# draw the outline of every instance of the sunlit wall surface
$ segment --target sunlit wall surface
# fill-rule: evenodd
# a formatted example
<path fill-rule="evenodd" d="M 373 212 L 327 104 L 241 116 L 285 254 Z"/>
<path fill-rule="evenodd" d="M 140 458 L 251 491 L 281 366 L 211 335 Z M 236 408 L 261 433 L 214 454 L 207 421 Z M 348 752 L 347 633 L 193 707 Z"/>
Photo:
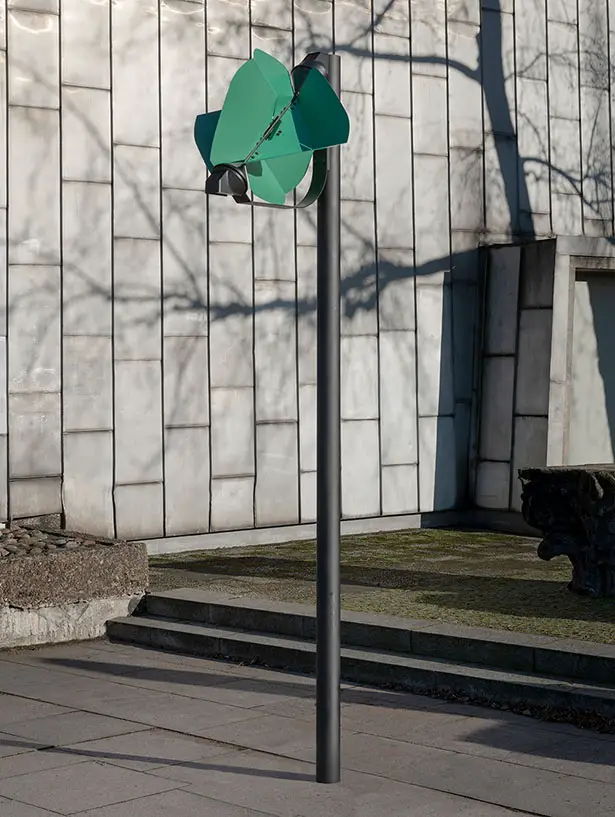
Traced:
<path fill-rule="evenodd" d="M 195 115 L 219 107 L 232 74 L 257 46 L 291 65 L 309 50 L 333 48 L 342 55 L 343 97 L 352 121 L 351 141 L 343 150 L 342 317 L 343 515 L 350 518 L 446 510 L 466 503 L 477 314 L 478 245 L 556 234 L 613 235 L 610 53 L 615 44 L 615 5 L 609 0 L 485 0 L 237 0 L 1 0 L 0 73 L 0 227 L 7 236 L 1 271 L 6 302 L 1 325 L 0 518 L 65 512 L 67 527 L 123 537 L 155 537 L 307 522 L 315 518 L 315 209 L 300 214 L 237 207 L 231 201 L 204 198 L 204 168 L 191 136 Z"/>

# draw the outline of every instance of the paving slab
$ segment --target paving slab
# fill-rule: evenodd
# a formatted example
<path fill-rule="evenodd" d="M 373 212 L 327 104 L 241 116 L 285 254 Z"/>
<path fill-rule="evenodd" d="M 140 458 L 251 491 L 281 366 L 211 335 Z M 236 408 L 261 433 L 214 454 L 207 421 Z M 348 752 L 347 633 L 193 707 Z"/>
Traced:
<path fill-rule="evenodd" d="M 287 718 L 276 715 L 264 715 L 220 727 L 204 729 L 198 734 L 213 740 L 223 740 L 245 748 L 293 757 L 298 750 L 314 745 L 315 716 L 314 712 L 314 719 L 312 723 L 292 718 Z"/>
<path fill-rule="evenodd" d="M 254 718 L 260 717 L 259 713 L 247 708 L 225 705 L 209 701 L 143 689 L 133 688 L 137 695 L 130 700 L 110 701 L 92 704 L 97 711 L 118 718 L 130 720 L 153 727 L 159 727 L 198 736 L 202 730 Z"/>
<path fill-rule="evenodd" d="M 250 708 L 282 701 L 289 696 L 295 697 L 308 695 L 313 691 L 310 686 L 298 684 L 290 686 L 284 683 L 263 679 L 256 682 L 249 678 L 234 678 L 227 674 L 203 672 L 178 668 L 151 668 L 133 672 L 131 683 L 145 689 L 171 693 L 226 704 Z"/>
<path fill-rule="evenodd" d="M 255 811 L 216 800 L 188 791 L 174 790 L 133 800 L 129 804 L 121 803 L 97 809 L 80 812 L 72 817 L 127 817 L 127 808 L 131 817 L 263 817 L 263 812 Z"/>
<path fill-rule="evenodd" d="M 67 814 L 133 800 L 143 796 L 181 787 L 177 782 L 103 763 L 87 762 L 0 780 L 0 796 L 63 814 Z M 126 806 L 126 815 L 131 810 Z"/>
<path fill-rule="evenodd" d="M 465 719 L 464 715 L 457 713 L 451 714 L 443 707 L 424 710 L 417 707 L 408 709 L 390 706 L 382 706 L 377 703 L 370 704 L 347 704 L 342 711 L 342 725 L 344 729 L 356 732 L 365 732 L 381 736 L 406 740 L 419 739 L 427 732 L 440 728 L 445 731 L 458 721 Z"/>
<path fill-rule="evenodd" d="M 551 817 L 565 817 L 586 815 L 594 817 L 612 817 L 615 787 L 602 783 L 545 770 L 431 747 L 363 734 L 356 740 L 347 740 L 344 747 L 344 767 L 350 770 L 387 777 L 392 780 L 467 797 L 523 812 Z M 299 750 L 297 756 L 309 762 L 314 760 L 314 750 Z"/>
<path fill-rule="evenodd" d="M 0 691 L 8 694 L 54 704 L 73 709 L 78 708 L 89 709 L 88 704 L 94 701 L 99 702 L 133 698 L 139 694 L 139 689 L 102 678 L 92 678 L 85 675 L 59 671 L 42 666 L 34 666 L 9 662 L 0 665 Z"/>
<path fill-rule="evenodd" d="M 70 759 L 95 760 L 137 771 L 148 771 L 162 766 L 175 765 L 192 766 L 199 768 L 199 761 L 208 758 L 217 757 L 234 751 L 233 747 L 207 740 L 162 730 L 151 729 L 146 731 L 127 734 L 65 746 L 52 753 Z"/>
<path fill-rule="evenodd" d="M 209 797 L 280 817 L 382 817 L 477 817 L 512 817 L 513 812 L 489 805 L 472 802 L 466 799 L 369 775 L 346 772 L 341 783 L 331 786 L 323 786 L 314 782 L 314 769 L 312 765 L 279 757 L 275 759 L 257 752 L 245 751 L 221 759 L 219 769 L 211 768 L 205 776 L 194 770 L 176 767 L 156 771 L 156 775 L 164 775 L 190 784 L 189 791 L 203 794 Z"/>
<path fill-rule="evenodd" d="M 9 724 L 4 727 L 7 733 L 48 746 L 59 746 L 133 732 L 137 732 L 147 728 L 141 724 L 87 712 L 77 711 L 28 720 Z"/>
<path fill-rule="evenodd" d="M 516 753 L 514 759 L 515 763 L 553 771 L 559 773 L 605 782 L 615 786 L 615 740 L 607 741 L 594 738 L 576 737 L 545 746 L 538 747 L 534 750 L 526 753 Z"/>
<path fill-rule="evenodd" d="M 30 700 L 14 695 L 0 694 L 0 731 L 8 724 L 40 717 L 53 716 L 51 715 L 62 714 L 71 711 L 70 708 L 62 707 L 44 702 Z"/>
<path fill-rule="evenodd" d="M 52 812 L 12 800 L 0 797 L 0 813 L 4 817 L 57 817 L 57 814 L 52 814 Z"/>
<path fill-rule="evenodd" d="M 505 817 L 523 813 L 545 817 L 611 817 L 615 800 L 615 737 L 581 731 L 569 725 L 548 724 L 504 712 L 356 685 L 343 685 L 343 775 L 341 784 L 326 787 L 315 783 L 315 707 L 313 678 L 223 662 L 171 656 L 125 645 L 87 644 L 30 651 L 33 661 L 22 651 L 19 663 L 0 659 L 0 687 L 26 690 L 0 699 L 0 718 L 8 699 L 16 713 L 0 734 L 0 817 L 44 817 L 65 814 L 93 817 L 210 817 L 258 817 L 331 817 Z M 53 707 L 71 698 L 73 709 Z M 148 686 L 152 679 L 163 685 L 160 692 Z M 197 686 L 198 697 L 186 693 Z"/>
<path fill-rule="evenodd" d="M 262 705 L 254 708 L 253 711 L 262 715 L 274 715 L 306 722 L 310 726 L 306 727 L 310 729 L 316 716 L 316 702 L 315 695 L 313 694 L 308 697 L 294 698 L 289 698 L 270 704 Z"/>
<path fill-rule="evenodd" d="M 199 659 L 168 653 L 162 653 L 146 648 L 134 647 L 134 654 L 130 652 L 131 647 L 121 646 L 119 650 L 110 649 L 109 645 L 101 644 L 80 652 L 75 645 L 66 646 L 56 655 L 51 648 L 35 651 L 30 658 L 26 652 L 17 653 L 13 663 L 18 663 L 49 668 L 61 672 L 126 684 L 132 683 L 134 675 L 139 672 L 153 671 L 152 678 L 156 678 L 155 670 L 162 672 L 172 670 L 195 673 L 206 676 L 210 683 L 233 680 L 236 676 L 214 662 L 205 660 L 199 665 Z"/>
<path fill-rule="evenodd" d="M 11 757 L 29 752 L 38 749 L 43 748 L 44 744 L 27 739 L 22 738 L 6 733 L 0 732 L 0 758 Z"/>
<path fill-rule="evenodd" d="M 413 729 L 410 722 L 405 736 L 400 730 L 397 734 L 385 734 L 377 720 L 375 727 L 356 730 L 393 738 L 420 745 L 449 750 L 475 756 L 516 762 L 519 755 L 542 750 L 562 742 L 562 735 L 548 728 L 539 722 L 529 720 L 523 724 L 490 718 L 485 714 L 482 718 L 468 717 L 445 721 L 431 721 L 422 728 L 418 719 L 419 727 Z"/>
<path fill-rule="evenodd" d="M 83 762 L 86 758 L 64 754 L 53 751 L 36 751 L 31 749 L 15 755 L 0 757 L 0 780 L 3 779 L 61 767 Z"/>

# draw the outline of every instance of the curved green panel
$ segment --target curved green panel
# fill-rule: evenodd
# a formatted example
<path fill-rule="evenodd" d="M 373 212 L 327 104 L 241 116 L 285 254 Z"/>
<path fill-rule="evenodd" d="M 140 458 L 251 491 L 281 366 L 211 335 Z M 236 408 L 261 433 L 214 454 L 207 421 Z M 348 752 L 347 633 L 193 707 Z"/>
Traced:
<path fill-rule="evenodd" d="M 323 149 L 330 146 L 343 144 L 348 141 L 350 129 L 349 119 L 341 101 L 326 78 L 315 69 L 308 71 L 300 87 L 296 104 L 293 108 L 296 132 L 303 147 L 313 150 Z"/>
<path fill-rule="evenodd" d="M 194 128 L 194 138 L 200 153 L 209 171 L 212 171 L 214 164 L 211 160 L 211 152 L 213 141 L 220 116 L 221 110 L 196 116 Z"/>
<path fill-rule="evenodd" d="M 251 190 L 254 195 L 265 201 L 276 204 L 283 204 L 287 193 L 291 192 L 303 179 L 309 167 L 313 153 L 309 151 L 288 156 L 270 159 L 263 161 L 251 162 L 246 165 Z"/>
<path fill-rule="evenodd" d="M 215 164 L 241 162 L 245 160 L 262 137 L 273 120 L 290 101 L 294 95 L 290 75 L 282 63 L 264 52 L 256 50 L 253 58 L 238 69 L 230 83 L 215 133 L 211 150 L 211 161 Z"/>

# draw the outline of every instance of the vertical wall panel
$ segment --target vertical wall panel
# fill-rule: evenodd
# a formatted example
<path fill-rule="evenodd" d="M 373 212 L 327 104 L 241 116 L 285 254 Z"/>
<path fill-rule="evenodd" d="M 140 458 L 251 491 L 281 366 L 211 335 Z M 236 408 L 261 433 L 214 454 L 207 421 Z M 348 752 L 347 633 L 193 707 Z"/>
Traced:
<path fill-rule="evenodd" d="M 0 205 L 3 209 L 7 207 L 7 175 L 8 151 L 7 138 L 8 134 L 7 121 L 8 117 L 7 96 L 7 58 L 6 51 L 0 51 Z M 4 215 L 3 236 L 5 247 L 6 243 L 6 209 Z"/>
<path fill-rule="evenodd" d="M 208 331 L 208 320 L 207 215 L 205 194 L 201 191 L 164 189 L 162 193 L 162 216 L 163 226 L 162 241 L 164 332 L 165 336 L 205 336 Z"/>
<path fill-rule="evenodd" d="M 347 517 L 367 517 L 380 515 L 380 473 L 378 420 L 364 420 L 362 421 L 346 421 L 342 423 L 341 439 L 342 461 L 342 516 Z"/>
<path fill-rule="evenodd" d="M 60 154 L 59 111 L 40 108 L 9 106 L 9 170 L 11 178 L 8 215 L 9 235 L 9 263 L 20 264 L 58 264 L 60 260 L 60 175 L 59 164 Z"/>
<path fill-rule="evenodd" d="M 294 283 L 256 281 L 255 286 L 255 359 L 256 421 L 289 421 L 297 419 L 295 288 Z"/>
<path fill-rule="evenodd" d="M 298 501 L 299 493 L 298 476 L 297 423 L 268 423 L 257 425 L 257 447 L 255 503 L 257 525 L 292 524 L 298 522 Z"/>
<path fill-rule="evenodd" d="M 162 480 L 161 399 L 160 361 L 119 361 L 115 362 L 116 407 L 115 412 L 116 436 L 116 481 L 123 484 L 152 482 Z"/>
<path fill-rule="evenodd" d="M 160 15 L 161 39 L 161 105 L 162 127 L 162 186 L 203 191 L 205 169 L 201 157 L 194 144 L 193 131 L 195 116 L 205 112 L 206 103 L 205 40 L 205 4 L 175 0 L 167 0 L 161 7 Z M 211 15 L 210 3 L 207 7 Z"/>
<path fill-rule="evenodd" d="M 587 86 L 581 86 L 581 156 L 584 217 L 589 220 L 608 222 L 605 235 L 610 235 L 612 231 L 613 208 L 612 161 L 610 148 L 611 132 L 609 91 Z"/>
<path fill-rule="evenodd" d="M 114 535 L 113 489 L 109 476 L 113 470 L 113 436 L 111 432 L 80 432 L 66 435 L 64 441 L 64 468 L 63 499 L 66 517 L 66 527 L 70 530 L 84 531 L 88 533 L 110 537 Z"/>
<path fill-rule="evenodd" d="M 431 0 L 415 0 L 411 4 L 411 24 L 412 40 L 413 72 L 435 76 L 446 76 L 446 3 L 435 3 Z"/>
<path fill-rule="evenodd" d="M 113 362 L 111 337 L 83 336 L 65 336 L 63 343 L 63 415 L 65 431 L 111 430 L 113 426 Z"/>
<path fill-rule="evenodd" d="M 418 469 L 416 465 L 396 465 L 382 467 L 382 473 L 383 515 L 389 515 L 415 513 L 419 510 L 418 501 Z"/>
<path fill-rule="evenodd" d="M 419 485 L 420 511 L 425 512 L 446 510 L 454 507 L 457 497 L 456 470 L 454 466 L 456 441 L 454 422 L 454 417 L 420 417 L 419 422 Z"/>
<path fill-rule="evenodd" d="M 293 0 L 294 12 L 295 61 L 300 61 L 308 53 L 319 50 L 328 51 L 332 46 L 333 36 L 333 16 L 332 12 L 333 0 Z"/>
<path fill-rule="evenodd" d="M 298 334 L 298 370 L 299 384 L 315 384 L 316 378 L 316 247 L 301 247 L 297 247 Z M 344 262 L 344 257 L 342 253 L 342 270 Z"/>
<path fill-rule="evenodd" d="M 250 58 L 250 0 L 236 0 L 232 3 L 221 0 L 207 0 L 207 46 L 209 54 L 220 55 L 239 58 L 243 60 Z"/>
<path fill-rule="evenodd" d="M 375 113 L 394 116 L 410 117 L 411 72 L 410 67 L 410 44 L 408 36 L 393 36 L 374 34 L 374 95 Z"/>
<path fill-rule="evenodd" d="M 112 272 L 111 268 L 112 246 L 112 190 L 111 185 L 64 181 L 62 186 L 63 204 L 62 211 L 63 249 L 63 335 L 111 335 L 112 315 Z"/>
<path fill-rule="evenodd" d="M 114 151 L 114 233 L 115 237 L 152 239 L 159 237 L 160 231 L 159 153 L 157 149 L 122 145 L 117 145 Z"/>
<path fill-rule="evenodd" d="M 378 291 L 379 325 L 380 331 L 415 329 L 415 295 L 414 254 L 412 250 L 394 250 L 380 249 L 378 255 Z"/>
<path fill-rule="evenodd" d="M 479 63 L 480 51 L 480 26 L 458 21 L 453 21 L 448 24 L 448 56 L 449 60 L 448 83 L 450 146 L 478 149 L 483 147 L 483 134 L 482 67 Z"/>
<path fill-rule="evenodd" d="M 418 268 L 423 267 L 426 274 L 450 269 L 450 231 L 449 208 L 449 164 L 447 156 L 415 155 L 414 160 L 415 233 L 415 260 Z M 421 275 L 421 270 L 417 269 L 417 274 Z"/>
<path fill-rule="evenodd" d="M 377 419 L 379 412 L 378 389 L 378 338 L 374 336 L 348 336 L 341 339 L 341 413 L 342 419 L 353 420 Z"/>
<path fill-rule="evenodd" d="M 224 477 L 254 475 L 255 434 L 254 419 L 254 397 L 252 388 L 218 388 L 211 390 L 211 435 L 212 457 L 212 474 L 214 478 Z"/>
<path fill-rule="evenodd" d="M 114 142 L 127 145 L 156 147 L 160 145 L 159 130 L 159 37 L 158 0 L 120 0 L 112 3 L 112 23 L 113 115 Z"/>
<path fill-rule="evenodd" d="M 547 4 L 548 0 L 524 0 L 524 2 L 515 4 L 515 53 L 517 78 L 547 80 L 547 43 L 546 34 Z"/>
<path fill-rule="evenodd" d="M 191 426 L 203 426 L 209 424 L 209 400 L 207 354 L 207 337 L 167 337 L 164 341 L 164 405 L 165 423 L 166 427 Z"/>
<path fill-rule="evenodd" d="M 366 201 L 374 201 L 373 126 L 373 98 L 370 94 L 349 92 L 342 92 L 342 99 L 352 124 L 349 140 L 342 152 L 341 164 L 342 168 L 341 192 L 343 199 Z"/>
<path fill-rule="evenodd" d="M 316 385 L 302 385 L 299 392 L 300 446 L 300 467 L 302 472 L 316 471 L 317 465 L 316 442 Z"/>
<path fill-rule="evenodd" d="M 545 214 L 549 217 L 550 209 L 549 186 L 549 133 L 548 90 L 546 82 L 531 78 L 527 79 L 520 77 L 517 82 L 518 130 L 518 146 L 521 160 L 519 185 L 525 184 L 527 191 L 527 202 L 520 202 L 521 207 L 529 205 L 527 218 L 531 218 L 531 223 L 536 232 L 539 228 L 539 220 L 533 219 L 532 214 Z"/>
<path fill-rule="evenodd" d="M 254 527 L 254 477 L 242 477 L 237 478 L 212 479 L 211 486 L 211 527 L 212 531 L 223 530 L 235 530 Z"/>
<path fill-rule="evenodd" d="M 60 392 L 60 268 L 34 265 L 26 266 L 12 265 L 9 269 L 9 335 L 17 341 L 9 348 L 9 389 L 11 393 Z"/>
<path fill-rule="evenodd" d="M 122 538 L 131 539 L 162 537 L 164 531 L 162 494 L 164 489 L 161 483 L 116 485 L 114 491 L 114 500 L 117 524 L 117 535 Z"/>
<path fill-rule="evenodd" d="M 251 246 L 238 244 L 212 244 L 209 251 L 210 267 L 210 368 L 212 387 L 253 387 L 254 380 L 253 357 L 253 325 L 252 257 Z"/>
<path fill-rule="evenodd" d="M 398 332 L 383 332 L 380 339 L 380 379 L 382 460 L 383 466 L 414 463 L 418 462 L 417 437 L 416 375 L 416 332 L 406 331 Z"/>
<path fill-rule="evenodd" d="M 116 532 L 114 493 L 114 443 L 113 340 L 111 336 L 113 312 L 112 293 L 112 189 L 113 173 L 111 121 L 109 7 L 107 3 L 77 3 L 67 0 L 62 5 L 61 35 L 62 113 L 62 230 L 63 388 L 64 474 L 62 498 L 66 524 L 69 529 L 83 530 L 95 535 L 113 536 Z"/>
<path fill-rule="evenodd" d="M 97 182 L 111 182 L 111 104 L 110 93 L 104 90 L 69 86 L 64 86 L 62 90 L 62 170 L 64 179 Z"/>
<path fill-rule="evenodd" d="M 345 46 L 349 49 L 350 53 L 344 61 L 344 67 L 342 73 L 342 90 L 347 91 L 353 91 L 365 93 L 372 93 L 372 74 L 370 54 L 372 48 L 371 35 L 372 13 L 372 0 L 341 0 L 335 4 L 335 37 L 336 47 Z"/>
<path fill-rule="evenodd" d="M 293 51 L 292 34 L 290 31 L 282 28 L 284 15 L 280 15 L 280 21 L 272 26 L 267 26 L 258 24 L 252 19 L 251 37 L 252 41 L 252 50 L 259 49 L 269 54 L 284 64 L 288 69 L 292 68 Z M 266 0 L 266 2 L 271 2 L 271 0 Z M 286 11 L 291 11 L 288 7 Z"/>
<path fill-rule="evenodd" d="M 54 14 L 34 13 L 17 9 L 8 9 L 8 54 L 9 60 L 8 81 L 8 94 L 9 104 L 43 108 L 59 108 L 59 18 Z"/>
<path fill-rule="evenodd" d="M 293 210 L 281 210 L 257 208 L 254 211 L 254 278 L 258 280 L 281 281 L 295 281 L 296 277 L 295 260 L 294 215 Z"/>
<path fill-rule="evenodd" d="M 341 328 L 342 335 L 377 334 L 377 301 L 376 236 L 375 209 L 372 202 L 342 201 L 341 208 L 341 257 L 342 303 Z M 316 254 L 314 251 L 312 269 L 306 273 L 310 278 L 314 300 L 316 293 Z M 302 275 L 298 283 L 303 286 Z M 308 254 L 303 252 L 304 257 Z"/>
<path fill-rule="evenodd" d="M 201 427 L 193 428 L 167 428 L 165 435 L 165 527 L 167 535 L 203 533 L 209 529 L 209 507 L 210 503 L 209 488 L 210 469 L 209 464 L 209 429 Z"/>
<path fill-rule="evenodd" d="M 485 126 L 487 131 L 497 134 L 513 135 L 516 131 L 515 121 L 516 115 L 515 92 L 515 47 L 513 14 L 501 11 L 483 8 L 481 47 L 481 59 L 483 66 L 482 76 L 485 110 Z"/>
<path fill-rule="evenodd" d="M 160 288 L 160 251 L 158 242 L 144 239 L 128 238 L 116 238 L 114 244 L 114 354 L 116 360 L 159 360 L 161 355 Z"/>
<path fill-rule="evenodd" d="M 413 245 L 413 217 L 411 192 L 412 184 L 411 124 L 408 118 L 385 117 L 376 116 L 376 176 L 378 188 L 377 205 L 378 247 L 383 248 L 407 248 Z"/>
<path fill-rule="evenodd" d="M 60 475 L 62 466 L 61 443 L 60 396 L 56 393 L 9 393 L 9 460 L 10 466 L 9 477 L 14 478 L 33 478 Z"/>
<path fill-rule="evenodd" d="M 62 0 L 62 24 L 61 28 L 62 46 L 62 79 L 64 83 L 95 88 L 110 89 L 110 33 L 109 0 Z"/>
<path fill-rule="evenodd" d="M 449 415 L 453 413 L 454 392 L 453 394 L 451 295 L 450 287 L 417 285 L 417 309 L 418 323 L 417 328 L 418 376 L 418 409 L 421 416 Z"/>

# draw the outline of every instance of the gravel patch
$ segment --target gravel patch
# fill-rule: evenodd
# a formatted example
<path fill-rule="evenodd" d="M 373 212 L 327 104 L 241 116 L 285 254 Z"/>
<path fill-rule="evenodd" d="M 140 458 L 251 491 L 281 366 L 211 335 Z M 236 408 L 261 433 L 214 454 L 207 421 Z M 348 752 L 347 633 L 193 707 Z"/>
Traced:
<path fill-rule="evenodd" d="M 69 534 L 60 530 L 57 534 L 28 527 L 12 526 L 0 530 L 0 560 L 9 560 L 26 556 L 39 556 L 65 550 L 71 550 L 104 546 L 109 547 L 119 546 L 122 542 L 103 539 L 99 540 L 77 534 Z"/>

